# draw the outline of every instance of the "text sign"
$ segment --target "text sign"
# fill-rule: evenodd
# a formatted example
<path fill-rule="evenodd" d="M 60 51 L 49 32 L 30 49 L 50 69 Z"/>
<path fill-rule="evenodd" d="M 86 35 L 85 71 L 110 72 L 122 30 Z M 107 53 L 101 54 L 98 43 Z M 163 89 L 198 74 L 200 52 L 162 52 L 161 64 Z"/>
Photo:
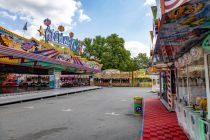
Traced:
<path fill-rule="evenodd" d="M 63 36 L 63 33 L 58 32 L 60 31 L 56 31 L 53 29 L 48 28 L 46 29 L 45 30 L 45 41 L 47 42 L 51 41 L 50 42 L 58 43 L 56 44 L 61 44 L 63 46 L 70 47 L 71 50 L 75 52 L 78 52 L 80 49 L 80 45 L 81 45 L 79 40 L 78 39 L 74 39 L 69 36 Z"/>

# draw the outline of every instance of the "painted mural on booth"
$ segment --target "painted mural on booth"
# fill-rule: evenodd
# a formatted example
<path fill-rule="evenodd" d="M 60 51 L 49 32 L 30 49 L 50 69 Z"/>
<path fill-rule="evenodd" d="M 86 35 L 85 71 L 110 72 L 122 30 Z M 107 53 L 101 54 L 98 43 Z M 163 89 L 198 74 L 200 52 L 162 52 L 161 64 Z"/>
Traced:
<path fill-rule="evenodd" d="M 210 30 L 210 1 L 208 0 L 190 0 L 192 1 L 186 3 L 171 11 L 163 15 L 161 22 L 161 26 L 159 39 L 157 48 L 160 48 L 160 46 L 167 46 L 171 47 L 176 48 L 176 52 L 178 52 L 184 48 L 186 47 L 190 47 L 195 44 L 197 43 L 210 33 L 209 28 Z"/>

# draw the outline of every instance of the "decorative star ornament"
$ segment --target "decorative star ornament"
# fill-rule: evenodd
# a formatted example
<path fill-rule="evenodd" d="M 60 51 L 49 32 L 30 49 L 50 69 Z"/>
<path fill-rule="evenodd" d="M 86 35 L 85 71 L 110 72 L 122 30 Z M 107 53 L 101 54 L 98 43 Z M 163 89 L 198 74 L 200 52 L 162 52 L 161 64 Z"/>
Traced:
<path fill-rule="evenodd" d="M 44 34 L 44 30 L 42 26 L 41 25 L 38 31 L 40 36 L 43 36 Z"/>

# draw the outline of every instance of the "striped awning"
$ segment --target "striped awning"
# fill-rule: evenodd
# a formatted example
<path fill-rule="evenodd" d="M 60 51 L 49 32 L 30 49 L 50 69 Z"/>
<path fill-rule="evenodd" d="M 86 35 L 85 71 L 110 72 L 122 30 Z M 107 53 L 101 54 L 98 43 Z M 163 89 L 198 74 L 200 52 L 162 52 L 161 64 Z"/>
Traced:
<path fill-rule="evenodd" d="M 51 58 L 37 54 L 21 51 L 10 47 L 5 47 L 7 46 L 0 45 L 0 54 L 2 54 L 12 56 L 23 58 L 31 60 L 39 61 L 44 62 L 60 65 L 66 66 L 69 67 L 78 69 L 83 70 L 85 70 L 89 72 L 100 72 L 100 70 L 94 69 L 89 68 L 78 64 L 74 64 L 69 62 L 62 61 Z"/>
<path fill-rule="evenodd" d="M 164 0 L 164 4 L 165 8 L 164 7 L 166 13 L 167 12 L 168 12 L 172 10 L 185 3 L 189 1 L 190 0 Z"/>

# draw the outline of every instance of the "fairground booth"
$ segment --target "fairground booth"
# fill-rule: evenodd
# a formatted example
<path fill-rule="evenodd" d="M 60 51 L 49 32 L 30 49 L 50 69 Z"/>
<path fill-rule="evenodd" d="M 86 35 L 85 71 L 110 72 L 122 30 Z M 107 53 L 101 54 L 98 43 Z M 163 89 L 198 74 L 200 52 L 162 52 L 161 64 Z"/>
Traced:
<path fill-rule="evenodd" d="M 157 82 L 155 81 L 156 79 L 146 73 L 146 69 L 139 69 L 141 70 L 134 71 L 133 74 L 133 80 L 132 85 L 135 87 L 152 87 L 153 84 Z"/>
<path fill-rule="evenodd" d="M 129 72 L 124 72 L 114 69 L 108 69 L 94 75 L 94 84 L 100 86 L 106 86 L 123 87 L 151 87 L 152 85 L 152 80 L 150 75 L 146 75 L 146 71 L 147 70 L 143 69 L 137 71 Z"/>
<path fill-rule="evenodd" d="M 163 14 L 159 24 L 156 29 L 157 35 L 155 46 L 152 55 L 152 60 L 150 69 L 155 69 L 159 73 L 160 79 L 160 98 L 169 111 L 176 111 L 178 120 L 180 125 L 189 137 L 190 139 L 197 140 L 210 140 L 210 113 L 208 113 L 210 110 L 210 87 L 209 83 L 210 69 L 210 0 L 192 0 L 182 4 L 175 8 Z"/>
<path fill-rule="evenodd" d="M 28 39 L 14 33 L 0 26 L 0 83 L 2 87 L 7 86 L 30 86 L 41 87 L 43 86 L 51 88 L 59 88 L 62 86 L 76 86 L 89 85 L 93 83 L 93 79 L 90 78 L 93 74 L 101 71 L 101 65 L 97 62 L 93 60 L 89 60 L 80 57 L 80 56 L 85 48 L 80 40 L 74 38 L 74 33 L 72 32 L 68 35 L 64 35 L 64 28 L 61 24 L 57 29 L 51 29 L 51 19 L 45 19 L 44 23 L 46 27 L 45 29 L 41 26 L 38 30 L 40 35 L 42 39 L 40 41 L 34 38 Z"/>

